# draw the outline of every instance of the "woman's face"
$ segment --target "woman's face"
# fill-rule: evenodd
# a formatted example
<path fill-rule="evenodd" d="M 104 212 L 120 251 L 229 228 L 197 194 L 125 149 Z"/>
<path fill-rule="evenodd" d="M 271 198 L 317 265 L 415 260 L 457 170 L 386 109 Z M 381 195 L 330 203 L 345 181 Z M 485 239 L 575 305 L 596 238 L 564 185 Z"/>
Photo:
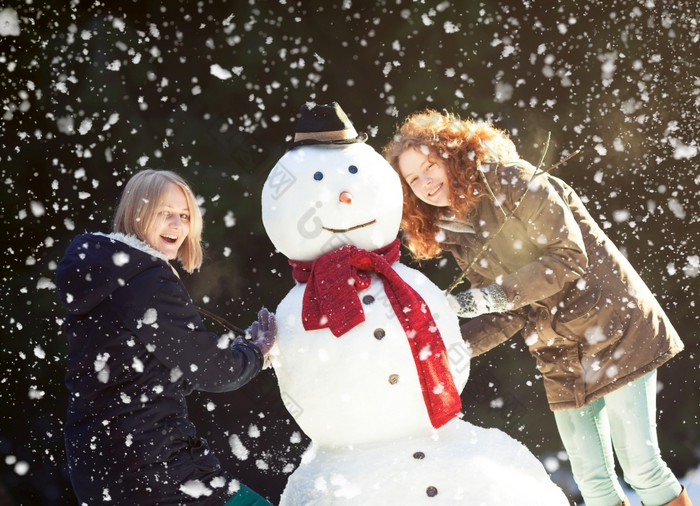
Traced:
<path fill-rule="evenodd" d="M 189 234 L 190 226 L 190 213 L 187 200 L 184 192 L 176 183 L 170 183 L 157 207 L 157 215 L 145 233 L 145 240 L 151 247 L 162 253 L 170 260 L 175 259 L 180 247 Z"/>
<path fill-rule="evenodd" d="M 446 167 L 442 161 L 415 148 L 411 148 L 404 151 L 398 158 L 399 170 L 411 189 L 418 198 L 427 204 L 439 207 L 446 207 L 450 205 L 448 178 Z"/>

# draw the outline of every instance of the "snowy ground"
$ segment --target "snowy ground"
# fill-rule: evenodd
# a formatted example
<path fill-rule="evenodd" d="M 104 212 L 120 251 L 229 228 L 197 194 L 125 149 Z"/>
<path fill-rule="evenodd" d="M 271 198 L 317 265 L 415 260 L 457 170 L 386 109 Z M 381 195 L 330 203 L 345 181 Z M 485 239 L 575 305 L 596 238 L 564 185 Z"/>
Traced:
<path fill-rule="evenodd" d="M 685 477 L 680 479 L 680 481 L 685 487 L 688 492 L 690 499 L 696 504 L 700 502 L 700 467 L 697 469 L 689 471 Z M 632 506 L 637 506 L 642 504 L 639 496 L 624 483 L 622 483 L 624 489 Z M 582 502 L 580 506 L 584 506 Z"/>

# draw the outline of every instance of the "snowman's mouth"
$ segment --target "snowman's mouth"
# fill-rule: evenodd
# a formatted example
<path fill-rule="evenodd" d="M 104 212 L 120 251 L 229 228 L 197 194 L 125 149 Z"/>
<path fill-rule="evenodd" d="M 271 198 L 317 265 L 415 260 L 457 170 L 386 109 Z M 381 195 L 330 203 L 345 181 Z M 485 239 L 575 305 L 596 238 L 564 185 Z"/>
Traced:
<path fill-rule="evenodd" d="M 337 229 L 326 227 L 321 227 L 325 230 L 329 231 L 333 233 L 344 233 L 361 228 L 371 225 L 376 223 L 376 219 L 374 219 L 369 222 L 344 229 Z"/>

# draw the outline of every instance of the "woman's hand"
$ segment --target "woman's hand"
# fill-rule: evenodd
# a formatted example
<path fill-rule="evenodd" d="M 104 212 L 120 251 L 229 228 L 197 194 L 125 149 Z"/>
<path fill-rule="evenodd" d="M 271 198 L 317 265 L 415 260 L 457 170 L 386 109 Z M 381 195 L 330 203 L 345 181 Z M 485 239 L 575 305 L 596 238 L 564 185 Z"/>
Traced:
<path fill-rule="evenodd" d="M 275 343 L 277 332 L 277 328 L 274 313 L 269 312 L 264 306 L 258 313 L 258 320 L 254 322 L 246 331 L 246 338 L 250 338 L 255 346 L 257 346 L 265 356 Z"/>
<path fill-rule="evenodd" d="M 457 294 L 447 296 L 448 302 L 459 317 L 466 318 L 473 318 L 482 314 L 499 312 L 503 312 L 509 310 L 511 306 L 507 299 L 506 295 L 502 289 L 498 284 L 493 284 L 482 288 L 473 288 Z"/>

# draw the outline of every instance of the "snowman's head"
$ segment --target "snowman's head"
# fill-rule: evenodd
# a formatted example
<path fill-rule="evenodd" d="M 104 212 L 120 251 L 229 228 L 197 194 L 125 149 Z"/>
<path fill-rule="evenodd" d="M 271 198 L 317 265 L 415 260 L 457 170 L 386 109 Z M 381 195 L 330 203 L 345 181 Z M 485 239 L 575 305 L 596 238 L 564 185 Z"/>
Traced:
<path fill-rule="evenodd" d="M 399 177 L 386 160 L 371 147 L 362 142 L 342 146 L 328 145 L 303 146 L 287 152 L 273 168 L 264 185 L 262 193 L 262 220 L 268 236 L 277 249 L 290 259 L 300 261 L 311 261 L 343 245 L 350 244 L 370 251 L 388 245 L 398 234 L 402 212 L 403 198 Z"/>

